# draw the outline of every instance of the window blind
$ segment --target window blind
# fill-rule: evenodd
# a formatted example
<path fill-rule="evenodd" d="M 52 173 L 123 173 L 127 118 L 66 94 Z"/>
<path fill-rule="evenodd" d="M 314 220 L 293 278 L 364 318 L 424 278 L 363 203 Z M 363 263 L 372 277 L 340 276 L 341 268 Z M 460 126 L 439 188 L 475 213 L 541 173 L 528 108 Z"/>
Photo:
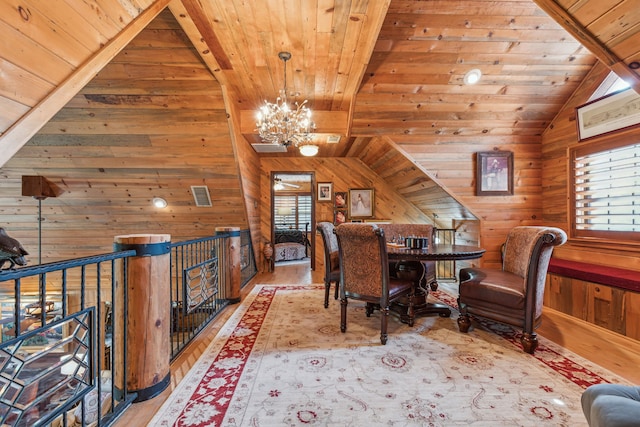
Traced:
<path fill-rule="evenodd" d="M 309 194 L 295 194 L 291 195 L 278 195 L 274 197 L 274 220 L 276 228 L 287 228 L 305 231 L 306 224 L 311 222 L 311 216 L 312 200 Z"/>
<path fill-rule="evenodd" d="M 576 150 L 574 160 L 575 226 L 576 230 L 628 232 L 640 232 L 640 142 L 634 144 L 594 152 L 580 152 L 588 150 Z"/>

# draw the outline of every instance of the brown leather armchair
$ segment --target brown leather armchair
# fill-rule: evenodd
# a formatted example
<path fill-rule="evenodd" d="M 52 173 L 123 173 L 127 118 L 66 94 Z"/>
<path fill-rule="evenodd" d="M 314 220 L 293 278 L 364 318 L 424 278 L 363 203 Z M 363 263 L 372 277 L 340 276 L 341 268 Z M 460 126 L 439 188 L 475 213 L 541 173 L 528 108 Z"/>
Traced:
<path fill-rule="evenodd" d="M 408 325 L 413 327 L 414 321 L 413 304 L 414 284 L 411 280 L 389 277 L 389 265 L 384 231 L 373 224 L 345 223 L 335 227 L 335 233 L 338 239 L 340 271 L 341 331 L 346 333 L 346 321 L 348 298 L 366 301 L 366 314 L 369 318 L 374 309 L 379 307 L 381 314 L 381 332 L 380 339 L 383 346 L 387 341 L 387 329 L 390 304 L 397 299 L 404 296 L 408 297 Z"/>
<path fill-rule="evenodd" d="M 525 352 L 533 354 L 538 344 L 537 334 L 533 331 L 540 324 L 543 305 L 543 297 L 547 270 L 554 246 L 565 244 L 567 237 L 565 232 L 559 228 L 549 227 L 521 226 L 511 230 L 504 245 L 504 256 L 502 269 L 465 268 L 460 271 L 460 282 L 458 303 L 461 314 L 457 320 L 460 332 L 467 332 L 471 324 L 470 315 L 482 317 L 524 329 L 521 341 Z"/>
<path fill-rule="evenodd" d="M 340 274 L 339 259 L 338 243 L 336 235 L 334 233 L 334 224 L 330 222 L 319 222 L 316 226 L 322 237 L 324 250 L 325 276 L 324 274 L 325 291 L 324 306 L 326 309 L 328 306 L 331 283 L 335 283 L 335 293 L 334 298 L 338 300 Z"/>

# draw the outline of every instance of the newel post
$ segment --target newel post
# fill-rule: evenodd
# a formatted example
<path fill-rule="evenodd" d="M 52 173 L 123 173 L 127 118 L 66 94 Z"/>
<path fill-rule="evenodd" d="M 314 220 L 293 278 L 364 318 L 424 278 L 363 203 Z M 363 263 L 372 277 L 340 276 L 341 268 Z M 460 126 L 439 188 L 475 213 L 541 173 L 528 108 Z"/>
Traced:
<path fill-rule="evenodd" d="M 225 280 L 221 284 L 224 288 L 226 293 L 226 297 L 230 303 L 237 303 L 241 301 L 241 235 L 239 227 L 215 227 L 216 235 L 227 234 L 230 236 L 223 241 L 221 263 L 221 270 L 223 273 L 221 280 Z"/>
<path fill-rule="evenodd" d="M 115 314 L 120 321 L 120 327 L 114 335 L 116 345 L 120 351 L 116 352 L 116 361 L 118 368 L 115 377 L 115 386 L 123 390 L 125 386 L 123 348 L 126 340 L 127 367 L 126 372 L 126 391 L 138 394 L 135 402 L 148 400 L 161 393 L 170 384 L 170 314 L 170 234 L 149 234 L 147 235 L 122 235 L 114 237 L 114 251 L 136 250 L 138 255 L 128 258 L 126 272 L 123 267 L 124 263 L 119 263 L 116 289 L 118 300 L 122 302 L 114 307 Z M 127 277 L 127 301 L 124 300 L 124 273 Z"/>

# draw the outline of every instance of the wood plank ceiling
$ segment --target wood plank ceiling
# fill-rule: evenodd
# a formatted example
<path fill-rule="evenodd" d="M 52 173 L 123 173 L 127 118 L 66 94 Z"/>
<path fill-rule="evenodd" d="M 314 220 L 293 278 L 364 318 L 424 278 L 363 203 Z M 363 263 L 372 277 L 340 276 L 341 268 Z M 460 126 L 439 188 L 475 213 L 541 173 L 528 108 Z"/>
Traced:
<path fill-rule="evenodd" d="M 325 0 L 312 3 L 271 0 L 249 2 L 242 0 L 125 0 L 98 2 L 63 0 L 53 3 L 30 0 L 10 0 L 0 4 L 0 31 L 4 36 L 0 50 L 1 77 L 0 94 L 0 166 L 8 160 L 34 133 L 167 4 L 228 94 L 226 100 L 242 112 L 242 132 L 251 140 L 255 126 L 253 112 L 265 100 L 273 101 L 282 85 L 283 66 L 277 52 L 288 51 L 293 55 L 288 67 L 288 88 L 301 99 L 308 99 L 321 134 L 341 134 L 341 143 L 321 146 L 321 156 L 345 156 L 353 137 L 386 134 L 428 134 L 444 136 L 500 134 L 507 138 L 514 134 L 538 136 L 594 62 L 589 52 L 569 36 L 565 29 L 638 90 L 640 85 L 639 9 L 635 0 L 456 0 L 422 1 Z M 485 73 L 480 83 L 472 87 L 461 85 L 463 74 L 471 68 L 479 68 Z M 558 24 L 539 9 L 544 9 Z"/>

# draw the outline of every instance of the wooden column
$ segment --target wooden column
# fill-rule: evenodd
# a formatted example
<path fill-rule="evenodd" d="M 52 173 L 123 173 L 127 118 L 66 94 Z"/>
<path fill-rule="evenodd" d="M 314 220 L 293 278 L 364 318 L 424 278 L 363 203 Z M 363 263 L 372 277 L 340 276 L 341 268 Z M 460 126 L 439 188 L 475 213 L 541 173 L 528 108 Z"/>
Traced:
<path fill-rule="evenodd" d="M 150 235 L 123 235 L 115 237 L 114 250 L 137 250 L 137 255 L 128 259 L 127 270 L 127 294 L 124 302 L 124 289 L 122 285 L 124 278 L 124 271 L 119 271 L 117 284 L 118 304 L 114 305 L 116 318 L 121 326 L 114 335 L 116 347 L 116 363 L 120 369 L 116 371 L 116 385 L 119 389 L 124 386 L 122 353 L 126 338 L 127 369 L 126 386 L 127 391 L 137 393 L 136 402 L 147 400 L 161 393 L 170 383 L 170 261 L 170 235 L 162 234 Z"/>
<path fill-rule="evenodd" d="M 216 235 L 229 233 L 230 237 L 226 238 L 223 244 L 222 251 L 223 255 L 221 267 L 222 267 L 224 282 L 223 284 L 226 292 L 226 296 L 230 303 L 237 303 L 241 301 L 241 246 L 240 227 L 216 227 Z"/>

